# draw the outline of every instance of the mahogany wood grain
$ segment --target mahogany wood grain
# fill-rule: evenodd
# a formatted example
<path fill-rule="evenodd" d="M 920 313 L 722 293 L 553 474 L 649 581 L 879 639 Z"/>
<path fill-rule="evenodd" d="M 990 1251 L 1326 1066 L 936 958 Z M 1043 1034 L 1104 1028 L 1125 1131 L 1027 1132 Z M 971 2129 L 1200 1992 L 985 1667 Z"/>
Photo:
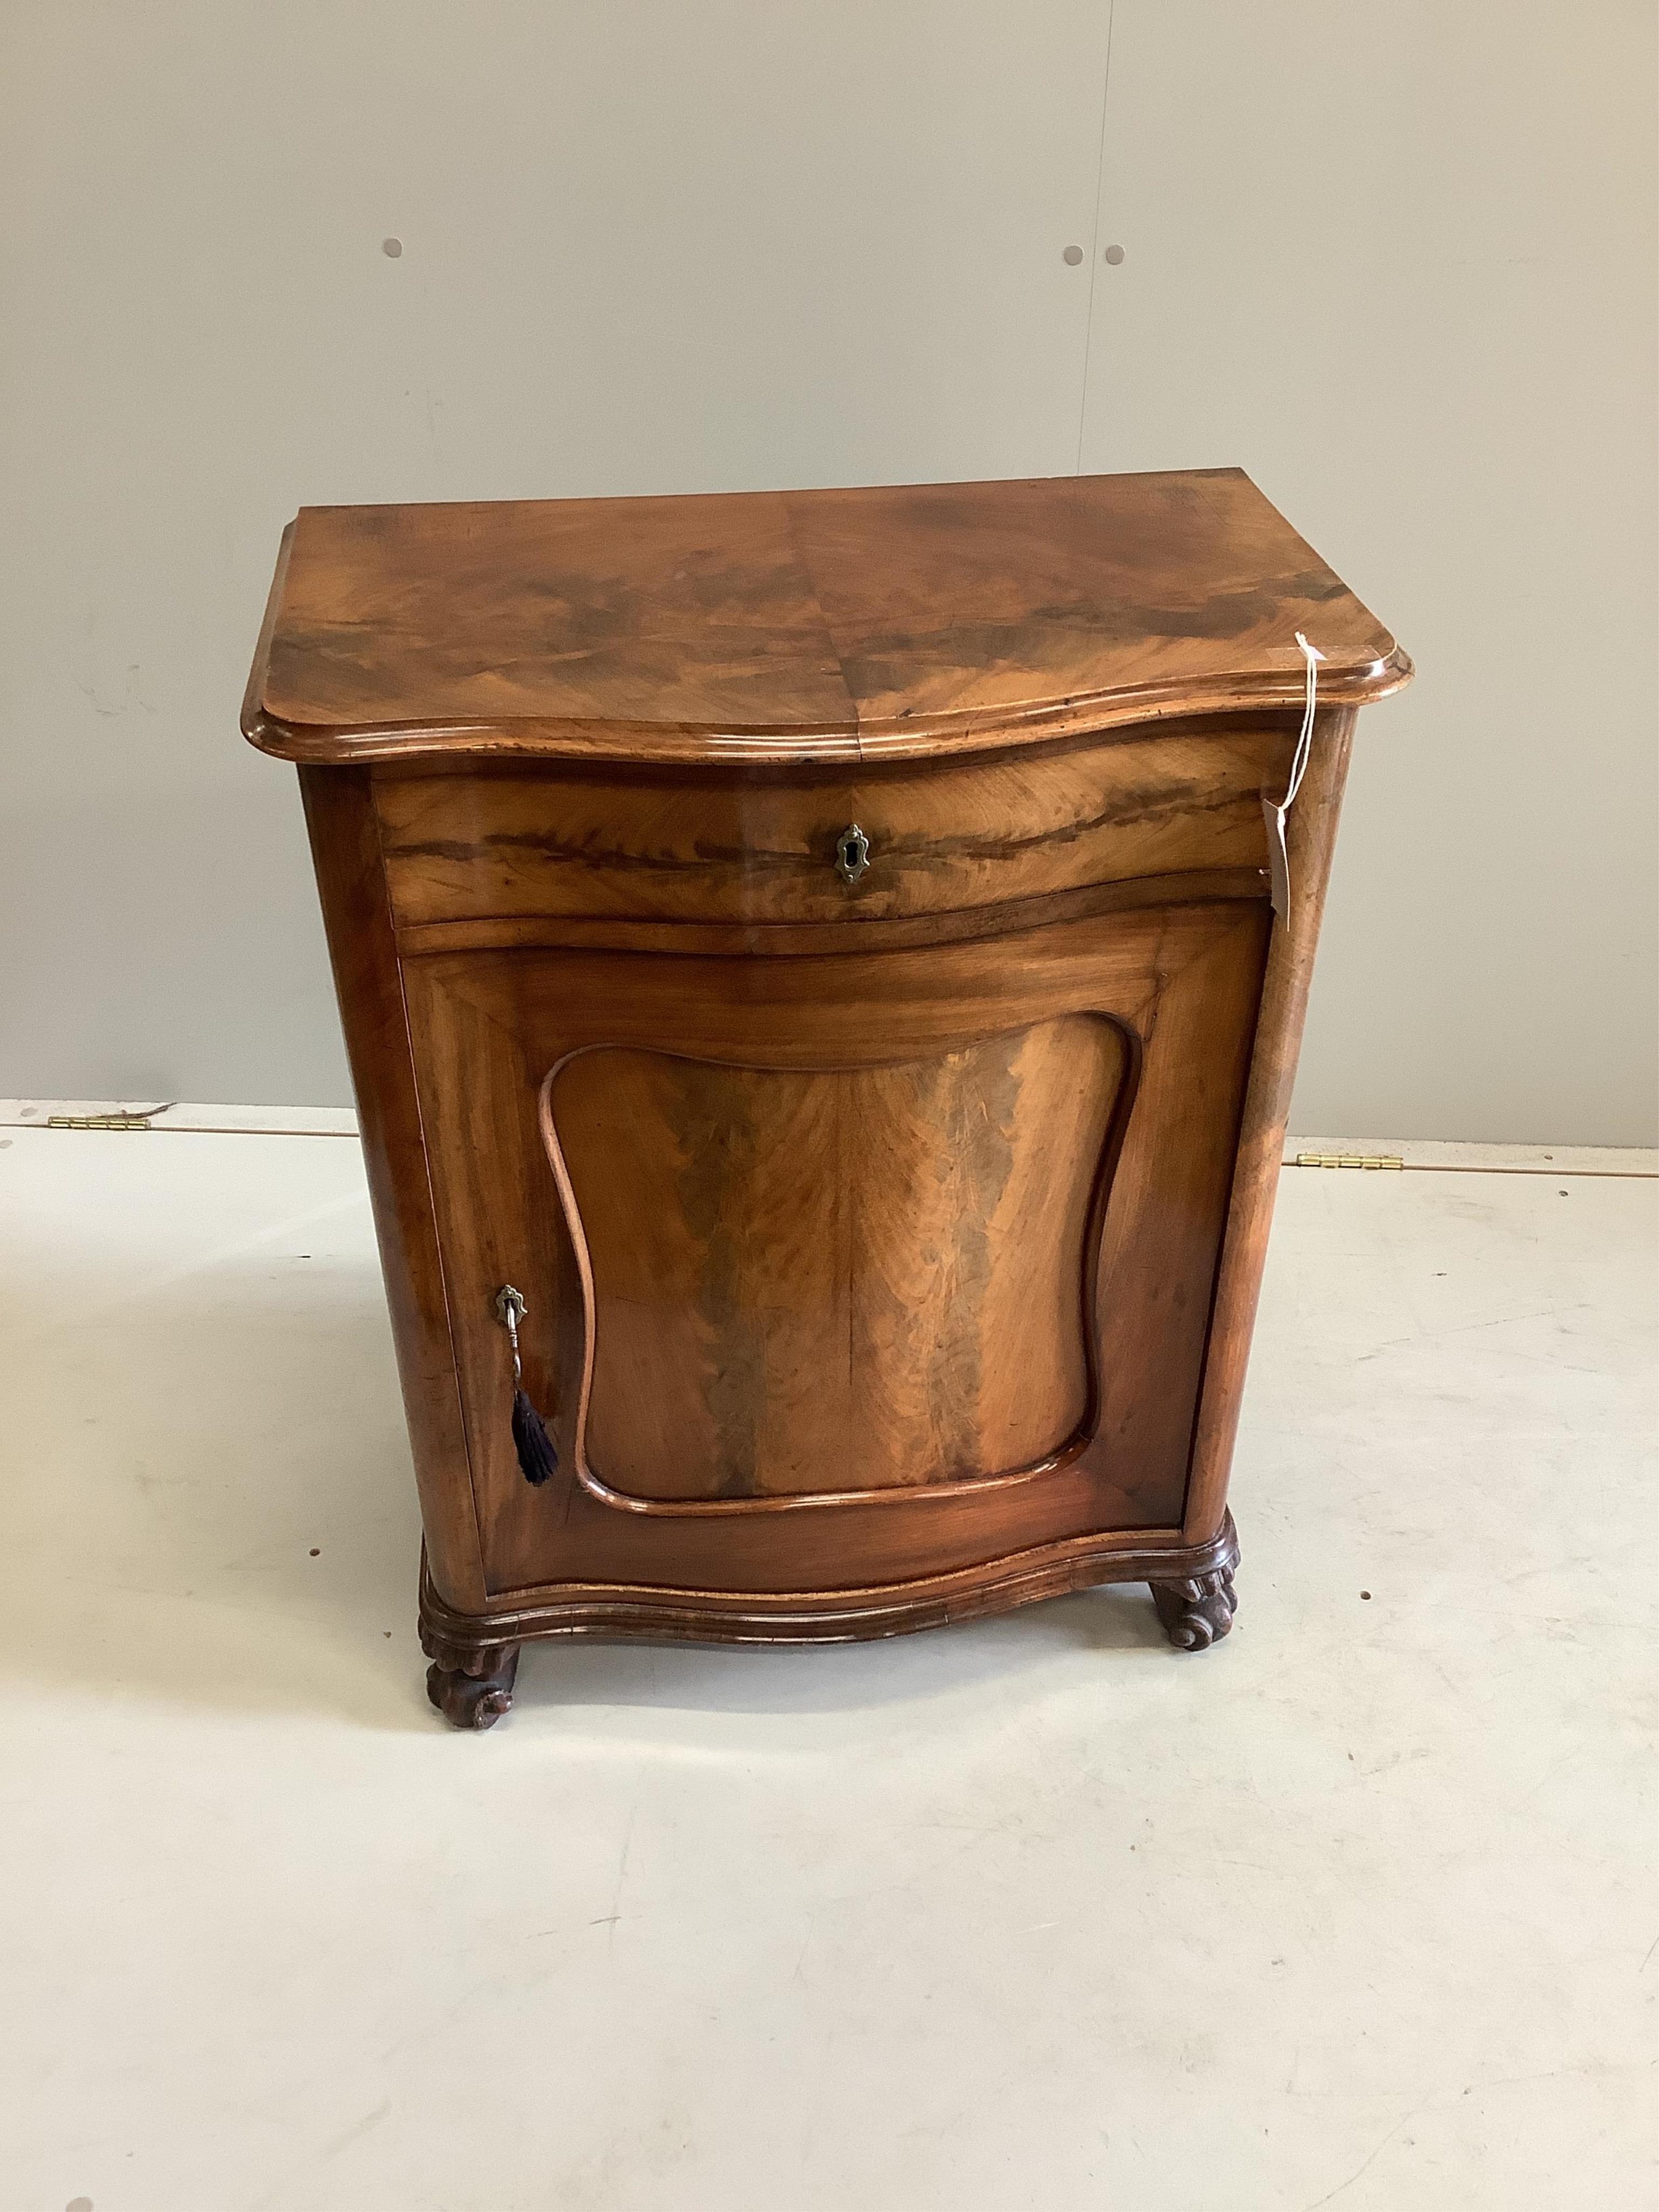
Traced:
<path fill-rule="evenodd" d="M 1130 1581 L 1160 1585 L 1218 1572 L 1230 1576 L 1240 1553 L 1231 1516 L 1209 1544 L 1191 1546 L 1178 1529 L 1105 1532 L 1031 1545 L 984 1565 L 868 1584 L 854 1594 L 826 1589 L 754 1594 L 611 1583 L 569 1583 L 492 1607 L 487 1615 L 460 1613 L 445 1604 L 422 1561 L 421 1614 L 422 1648 L 449 1670 L 487 1676 L 497 1656 L 532 1638 L 586 1634 L 674 1642 L 830 1644 L 882 1638 L 968 1620 L 1089 1587 Z"/>
<path fill-rule="evenodd" d="M 1238 471 L 703 498 L 304 511 L 285 537 L 243 714 L 253 741 L 298 761 L 355 1085 L 427 1534 L 420 1607 L 434 1702 L 459 1726 L 487 1726 L 511 1704 L 514 1652 L 527 1637 L 587 1632 L 784 1642 L 890 1634 L 1107 1579 L 1149 1580 L 1171 1641 L 1196 1650 L 1229 1632 L 1237 1550 L 1226 1489 L 1295 1062 L 1357 706 L 1409 674 L 1395 642 Z M 1283 792 L 1304 679 L 1297 629 L 1325 653 L 1311 765 L 1290 819 L 1291 914 L 1270 910 L 1261 799 Z M 522 1380 L 560 1455 L 550 1480 L 527 1482 L 514 1448 L 512 1354 L 495 1302 L 503 1283 L 523 1292 Z M 846 880 L 836 852 L 854 822 L 869 850 Z"/>
<path fill-rule="evenodd" d="M 592 1339 L 579 1449 L 606 1490 L 654 1498 L 823 1493 L 828 1478 L 838 1493 L 996 1475 L 1054 1457 L 1085 1428 L 1096 1396 L 1083 1275 L 1092 1205 L 1137 1056 L 1112 1021 L 1075 1013 L 922 1060 L 817 1071 L 746 1068 L 631 1048 L 591 1048 L 565 1058 L 545 1079 L 543 1125 L 581 1268 Z"/>
<path fill-rule="evenodd" d="M 870 921 L 961 909 L 1106 881 L 1265 865 L 1267 855 L 1260 792 L 1285 781 L 1297 723 L 1283 714 L 1224 719 L 986 758 L 847 776 L 736 775 L 694 783 L 659 775 L 627 782 L 574 775 L 377 777 L 375 787 L 395 919 L 401 927 L 451 920 L 561 915 L 763 923 Z M 856 823 L 868 838 L 868 863 L 855 882 L 843 881 L 834 865 L 837 838 Z"/>
<path fill-rule="evenodd" d="M 407 924 L 393 931 L 399 954 L 407 959 L 423 953 L 519 950 L 579 949 L 733 955 L 813 955 L 872 949 L 896 950 L 966 942 L 1039 927 L 1046 922 L 1158 906 L 1256 901 L 1267 895 L 1267 870 L 1251 867 L 1188 871 L 1102 883 L 1041 896 L 884 921 L 875 932 L 864 919 L 802 924 L 708 924 L 641 921 L 625 918 L 530 915 Z"/>
<path fill-rule="evenodd" d="M 1306 775 L 1288 820 L 1286 840 L 1292 898 L 1289 922 L 1273 931 L 1243 1112 L 1206 1370 L 1196 1419 L 1191 1478 L 1184 1524 L 1190 1540 L 1206 1541 L 1221 1524 L 1277 1188 L 1305 1011 L 1358 711 L 1346 707 L 1317 716 Z"/>
<path fill-rule="evenodd" d="M 568 953 L 430 956 L 406 963 L 405 981 L 491 1592 L 500 1595 L 586 1571 L 629 1581 L 713 1577 L 727 1589 L 782 1588 L 808 1555 L 818 1579 L 854 1584 L 887 1561 L 931 1572 L 998 1551 L 1012 1528 L 1036 1536 L 1180 1523 L 1196 1391 L 1267 937 L 1267 908 L 1261 901 L 1135 909 L 944 948 L 779 959 Z M 641 1499 L 585 1475 L 580 1419 L 586 1317 L 580 1268 L 535 1109 L 538 1085 L 567 1055 L 599 1047 L 647 1049 L 732 1067 L 824 1072 L 939 1060 L 978 1042 L 1082 1012 L 1106 1014 L 1137 1042 L 1139 1074 L 1088 1279 L 1076 1279 L 1076 1310 L 1094 1300 L 1099 1389 L 1089 1435 L 1048 1462 L 1000 1470 L 982 1485 L 947 1481 L 858 1495 L 845 1492 L 846 1445 L 823 1435 L 817 1496 Z M 521 1331 L 526 1374 L 564 1462 L 556 1483 L 532 1492 L 520 1475 L 502 1413 L 510 1394 L 507 1346 L 491 1302 L 503 1279 L 525 1290 L 532 1308 Z M 887 1177 L 895 1208 L 908 1207 L 906 1158 L 872 1159 L 865 1182 L 872 1200 Z M 768 1522 L 793 1510 L 823 1522 L 809 1546 Z M 993 1364 L 992 1392 L 1015 1387 L 1006 1346 Z M 839 1188 L 838 1162 L 814 1159 Z M 930 1429 L 910 1449 L 934 1448 Z"/>
<path fill-rule="evenodd" d="M 789 493 L 302 510 L 244 716 L 247 735 L 280 757 L 324 762 L 521 757 L 711 765 L 927 757 L 1209 708 L 1296 704 L 1303 687 L 1299 629 L 1327 655 L 1321 678 L 1331 702 L 1379 697 L 1411 672 L 1395 642 L 1239 470 Z"/>
<path fill-rule="evenodd" d="M 301 789 L 334 978 L 343 1022 L 360 1129 L 434 1585 L 450 1604 L 476 1607 L 486 1601 L 477 1504 L 472 1490 L 420 1112 L 376 823 L 366 771 L 301 769 Z"/>

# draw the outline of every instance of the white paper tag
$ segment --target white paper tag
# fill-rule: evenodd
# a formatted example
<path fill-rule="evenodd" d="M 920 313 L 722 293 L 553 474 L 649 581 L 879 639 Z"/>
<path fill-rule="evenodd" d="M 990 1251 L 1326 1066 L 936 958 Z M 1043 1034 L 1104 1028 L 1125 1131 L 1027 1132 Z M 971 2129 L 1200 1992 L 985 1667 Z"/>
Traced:
<path fill-rule="evenodd" d="M 1271 902 L 1274 913 L 1287 927 L 1290 922 L 1291 891 L 1285 828 L 1286 807 L 1263 795 L 1261 804 L 1266 827 Z"/>
<path fill-rule="evenodd" d="M 1282 799 L 1275 803 L 1262 793 L 1261 801 L 1267 838 L 1271 904 L 1279 919 L 1288 929 L 1291 913 L 1291 888 L 1286 839 L 1286 816 L 1298 793 L 1309 762 L 1316 708 L 1318 665 L 1325 657 L 1300 631 L 1296 633 L 1296 645 L 1304 656 L 1305 666 L 1304 714 L 1291 761 L 1286 787 Z"/>

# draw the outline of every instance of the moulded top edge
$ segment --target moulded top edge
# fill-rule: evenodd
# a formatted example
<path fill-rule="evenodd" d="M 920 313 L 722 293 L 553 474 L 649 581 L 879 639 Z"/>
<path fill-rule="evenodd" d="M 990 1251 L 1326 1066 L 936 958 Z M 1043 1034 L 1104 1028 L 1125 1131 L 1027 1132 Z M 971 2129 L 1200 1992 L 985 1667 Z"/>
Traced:
<path fill-rule="evenodd" d="M 286 534 L 246 702 L 242 727 L 264 750 L 313 763 L 485 756 L 712 764 L 952 755 L 1174 714 L 1298 704 L 1306 677 L 1298 632 L 1321 653 L 1320 694 L 1333 703 L 1374 700 L 1408 680 L 1411 665 L 1395 641 L 1240 471 L 1203 471 L 813 492 L 303 510 Z"/>

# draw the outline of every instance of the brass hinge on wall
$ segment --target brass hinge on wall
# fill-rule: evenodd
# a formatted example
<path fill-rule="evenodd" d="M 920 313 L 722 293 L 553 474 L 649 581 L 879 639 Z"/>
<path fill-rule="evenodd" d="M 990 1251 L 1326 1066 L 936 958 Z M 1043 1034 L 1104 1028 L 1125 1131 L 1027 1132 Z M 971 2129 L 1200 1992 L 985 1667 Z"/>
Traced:
<path fill-rule="evenodd" d="M 80 1115 L 62 1115 L 49 1116 L 45 1125 L 47 1128 L 92 1131 L 149 1129 L 155 1115 L 168 1111 L 171 1102 L 167 1105 L 129 1112 L 117 1111 L 103 1114 Z"/>
<path fill-rule="evenodd" d="M 1295 1156 L 1293 1165 L 1301 1168 L 1352 1169 L 1372 1170 L 1404 1170 L 1403 1158 L 1398 1156 L 1303 1152 Z"/>

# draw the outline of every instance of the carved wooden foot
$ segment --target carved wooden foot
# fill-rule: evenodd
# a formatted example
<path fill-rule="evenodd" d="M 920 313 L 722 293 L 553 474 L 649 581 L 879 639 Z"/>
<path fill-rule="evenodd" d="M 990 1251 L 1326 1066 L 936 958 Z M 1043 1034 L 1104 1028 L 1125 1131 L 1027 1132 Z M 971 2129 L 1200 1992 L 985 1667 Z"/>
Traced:
<path fill-rule="evenodd" d="M 462 1668 L 446 1668 L 435 1662 L 428 1668 L 427 1684 L 429 1700 L 454 1727 L 477 1730 L 489 1728 L 510 1709 L 519 1656 L 517 1647 L 505 1650 L 477 1655 L 489 1671 L 476 1674 Z"/>
<path fill-rule="evenodd" d="M 1204 1650 L 1229 1633 L 1237 1607 L 1231 1569 L 1222 1569 L 1197 1577 L 1176 1581 L 1153 1582 L 1150 1586 L 1159 1619 L 1172 1644 L 1181 1650 Z"/>
<path fill-rule="evenodd" d="M 500 1647 L 462 1654 L 448 1645 L 437 1650 L 431 1642 L 426 1647 L 435 1653 L 426 1680 L 429 1700 L 454 1727 L 478 1731 L 491 1726 L 510 1709 L 520 1653 L 518 1646 Z"/>

